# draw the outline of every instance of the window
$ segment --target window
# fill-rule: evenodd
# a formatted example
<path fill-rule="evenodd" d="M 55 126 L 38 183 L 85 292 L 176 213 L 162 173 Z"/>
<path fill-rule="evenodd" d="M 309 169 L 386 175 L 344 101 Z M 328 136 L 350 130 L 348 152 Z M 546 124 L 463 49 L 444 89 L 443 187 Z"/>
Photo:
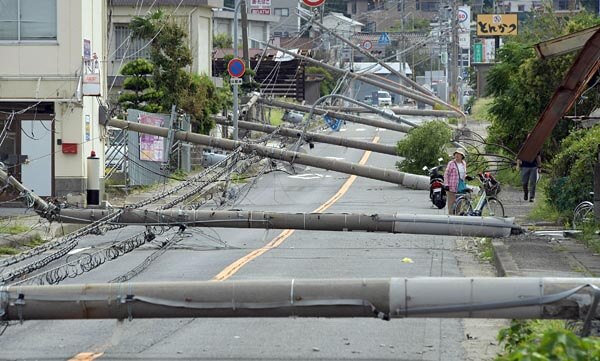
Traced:
<path fill-rule="evenodd" d="M 56 0 L 4 0 L 0 2 L 0 40 L 18 41 L 33 40 L 57 40 L 57 7 Z"/>
<path fill-rule="evenodd" d="M 518 5 L 518 12 L 524 12 L 525 10 L 525 5 Z"/>
<path fill-rule="evenodd" d="M 287 17 L 289 16 L 289 9 L 287 8 L 275 8 L 274 11 L 274 15 L 278 16 Z"/>
<path fill-rule="evenodd" d="M 115 24 L 114 28 L 115 38 L 115 45 L 116 49 L 115 54 L 115 59 L 126 59 L 133 60 L 139 58 L 149 58 L 150 47 L 147 40 L 136 38 L 129 38 L 131 31 L 127 24 Z"/>
<path fill-rule="evenodd" d="M 569 1 L 567 0 L 558 0 L 558 6 L 557 10 L 569 10 Z"/>

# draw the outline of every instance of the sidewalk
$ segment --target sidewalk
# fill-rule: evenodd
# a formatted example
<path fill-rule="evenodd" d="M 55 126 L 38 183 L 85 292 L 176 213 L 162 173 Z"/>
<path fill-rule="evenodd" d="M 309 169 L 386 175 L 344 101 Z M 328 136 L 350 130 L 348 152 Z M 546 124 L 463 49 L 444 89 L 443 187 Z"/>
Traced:
<path fill-rule="evenodd" d="M 562 227 L 549 225 L 533 224 L 527 221 L 526 216 L 535 204 L 523 200 L 521 190 L 505 187 L 498 196 L 504 205 L 506 215 L 516 217 L 516 223 L 520 224 L 527 232 L 520 235 L 493 240 L 494 261 L 498 276 L 515 277 L 600 277 L 600 256 L 577 241 L 563 236 Z"/>

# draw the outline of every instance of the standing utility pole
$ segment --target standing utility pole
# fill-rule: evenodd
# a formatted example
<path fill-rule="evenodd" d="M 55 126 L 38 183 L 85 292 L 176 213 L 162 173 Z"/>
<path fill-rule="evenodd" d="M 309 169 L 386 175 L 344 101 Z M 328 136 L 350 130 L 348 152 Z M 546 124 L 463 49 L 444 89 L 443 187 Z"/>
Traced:
<path fill-rule="evenodd" d="M 457 0 L 451 0 L 451 22 L 450 20 L 452 37 L 451 44 L 451 51 L 450 82 L 451 94 L 449 103 L 454 104 L 458 104 L 458 91 L 457 87 L 458 69 L 458 49 L 459 45 L 458 30 L 458 7 Z"/>

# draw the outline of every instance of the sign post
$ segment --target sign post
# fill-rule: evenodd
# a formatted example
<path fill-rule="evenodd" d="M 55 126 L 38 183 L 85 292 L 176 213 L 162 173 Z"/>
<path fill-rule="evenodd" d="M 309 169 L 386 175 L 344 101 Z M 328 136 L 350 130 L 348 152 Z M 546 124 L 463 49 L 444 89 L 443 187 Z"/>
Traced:
<path fill-rule="evenodd" d="M 233 117 L 233 125 L 234 129 L 233 134 L 233 140 L 238 140 L 238 120 L 239 115 L 238 106 L 238 87 L 241 83 L 241 77 L 244 75 L 246 68 L 245 64 L 243 60 L 236 57 L 229 61 L 227 68 L 228 72 L 231 77 L 230 83 L 233 89 L 233 104 L 234 108 Z"/>

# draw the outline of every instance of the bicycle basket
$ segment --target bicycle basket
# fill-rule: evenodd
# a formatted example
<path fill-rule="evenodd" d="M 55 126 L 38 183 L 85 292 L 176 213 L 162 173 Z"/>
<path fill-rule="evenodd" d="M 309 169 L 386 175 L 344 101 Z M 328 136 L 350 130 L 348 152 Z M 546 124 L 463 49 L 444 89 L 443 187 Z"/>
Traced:
<path fill-rule="evenodd" d="M 500 183 L 494 180 L 489 179 L 488 178 L 484 184 L 484 189 L 487 197 L 488 196 L 496 196 L 501 190 Z"/>

